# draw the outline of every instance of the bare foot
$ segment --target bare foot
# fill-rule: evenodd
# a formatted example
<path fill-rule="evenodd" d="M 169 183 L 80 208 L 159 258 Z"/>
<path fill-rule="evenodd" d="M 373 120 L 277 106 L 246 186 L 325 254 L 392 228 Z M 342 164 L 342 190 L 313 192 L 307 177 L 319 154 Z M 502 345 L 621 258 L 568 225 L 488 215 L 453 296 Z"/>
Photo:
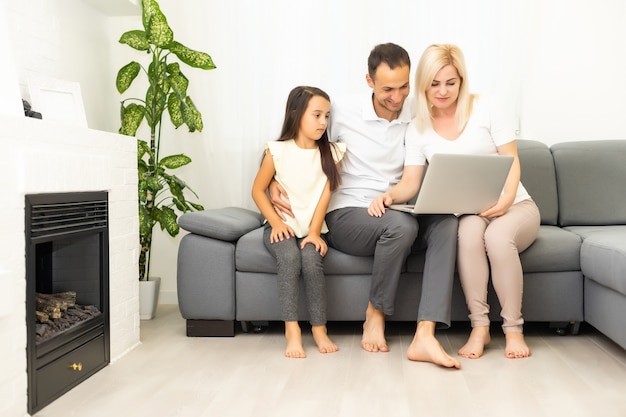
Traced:
<path fill-rule="evenodd" d="M 524 339 L 523 333 L 517 332 L 510 332 L 505 334 L 506 345 L 505 350 L 505 356 L 508 358 L 523 358 L 531 356 L 531 352 L 529 348 Z"/>
<path fill-rule="evenodd" d="M 458 355 L 467 358 L 476 359 L 482 356 L 484 349 L 491 341 L 489 330 L 489 326 L 481 326 L 473 328 L 469 337 L 465 345 L 458 350 Z"/>
<path fill-rule="evenodd" d="M 388 352 L 389 350 L 384 334 L 385 324 L 385 318 L 383 312 L 374 308 L 370 301 L 368 305 L 366 313 L 366 319 L 363 325 L 363 334 L 361 344 L 363 349 L 369 352 Z"/>
<path fill-rule="evenodd" d="M 312 332 L 314 340 L 317 345 L 318 349 L 320 353 L 333 353 L 338 351 L 339 347 L 331 341 L 327 334 L 327 329 L 325 325 L 318 325 L 316 326 L 312 326 Z"/>
<path fill-rule="evenodd" d="M 407 359 L 414 361 L 418 361 L 429 362 L 449 368 L 455 368 L 460 369 L 461 365 L 459 361 L 449 355 L 443 348 L 434 335 L 435 327 L 435 323 L 422 321 L 418 323 L 416 332 L 412 342 L 407 351 Z"/>
<path fill-rule="evenodd" d="M 289 358 L 306 358 L 306 354 L 303 347 L 302 341 L 301 330 L 297 321 L 291 322 L 285 322 L 285 334 L 287 343 L 286 346 L 285 356 Z"/>

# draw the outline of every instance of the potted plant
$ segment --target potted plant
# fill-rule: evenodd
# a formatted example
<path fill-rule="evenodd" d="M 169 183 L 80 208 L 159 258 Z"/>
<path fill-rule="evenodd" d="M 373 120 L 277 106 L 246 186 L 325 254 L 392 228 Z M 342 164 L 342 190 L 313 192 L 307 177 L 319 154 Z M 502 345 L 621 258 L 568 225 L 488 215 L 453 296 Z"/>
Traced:
<path fill-rule="evenodd" d="M 175 58 L 188 66 L 208 70 L 216 68 L 210 56 L 206 53 L 192 50 L 174 40 L 173 32 L 156 0 L 142 0 L 142 21 L 144 30 L 133 30 L 123 33 L 118 41 L 146 54 L 148 58 L 145 66 L 133 60 L 119 70 L 116 79 L 116 88 L 122 95 L 142 72 L 148 83 L 144 98 L 126 98 L 121 101 L 121 126 L 118 133 L 134 136 L 145 119 L 150 132 L 149 141 L 137 140 L 139 233 L 140 240 L 139 269 L 140 282 L 150 281 L 150 260 L 153 230 L 156 223 L 172 237 L 179 234 L 178 213 L 204 209 L 201 205 L 188 200 L 186 194 L 191 192 L 197 200 L 197 194 L 180 178 L 169 172 L 191 163 L 191 158 L 183 154 L 164 156 L 160 155 L 162 125 L 166 110 L 175 129 L 185 124 L 190 132 L 201 131 L 203 127 L 202 116 L 187 93 L 188 81 Z"/>

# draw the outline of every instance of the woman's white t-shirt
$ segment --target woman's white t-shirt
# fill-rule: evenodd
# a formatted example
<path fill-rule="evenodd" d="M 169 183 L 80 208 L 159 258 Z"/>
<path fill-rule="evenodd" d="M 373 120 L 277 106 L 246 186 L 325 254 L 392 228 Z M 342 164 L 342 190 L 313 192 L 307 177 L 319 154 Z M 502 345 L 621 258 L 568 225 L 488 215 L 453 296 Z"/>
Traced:
<path fill-rule="evenodd" d="M 292 140 L 268 142 L 266 146 L 273 158 L 276 173 L 274 177 L 287 193 L 294 217 L 285 214 L 286 222 L 293 230 L 296 236 L 300 238 L 307 236 L 312 218 L 326 184 L 327 178 L 322 169 L 319 148 L 307 149 L 301 148 Z M 336 163 L 342 159 L 346 149 L 346 145 L 339 143 L 331 146 L 334 159 Z M 328 229 L 324 221 L 321 233 L 327 233 Z"/>
<path fill-rule="evenodd" d="M 472 114 L 465 128 L 459 137 L 454 140 L 448 140 L 438 135 L 430 125 L 423 133 L 419 133 L 414 119 L 408 126 L 405 138 L 406 157 L 404 166 L 417 165 L 423 165 L 436 153 L 469 154 L 479 154 L 494 155 L 498 154 L 497 147 L 515 140 L 514 130 L 508 121 L 498 113 L 496 103 L 485 97 L 475 98 Z M 514 203 L 528 199 L 531 197 L 520 181 Z"/>

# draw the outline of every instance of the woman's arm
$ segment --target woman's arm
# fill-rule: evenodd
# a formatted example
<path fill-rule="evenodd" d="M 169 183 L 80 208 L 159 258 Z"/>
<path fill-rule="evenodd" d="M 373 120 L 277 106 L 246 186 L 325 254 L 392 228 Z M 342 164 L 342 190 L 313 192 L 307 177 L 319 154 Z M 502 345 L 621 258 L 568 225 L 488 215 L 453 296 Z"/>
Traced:
<path fill-rule="evenodd" d="M 514 157 L 514 159 L 505 183 L 503 192 L 496 204 L 483 212 L 479 216 L 491 218 L 501 216 L 506 213 L 513 203 L 515 199 L 521 177 L 521 170 L 516 141 L 513 141 L 497 147 L 498 154 L 503 155 L 510 155 Z"/>

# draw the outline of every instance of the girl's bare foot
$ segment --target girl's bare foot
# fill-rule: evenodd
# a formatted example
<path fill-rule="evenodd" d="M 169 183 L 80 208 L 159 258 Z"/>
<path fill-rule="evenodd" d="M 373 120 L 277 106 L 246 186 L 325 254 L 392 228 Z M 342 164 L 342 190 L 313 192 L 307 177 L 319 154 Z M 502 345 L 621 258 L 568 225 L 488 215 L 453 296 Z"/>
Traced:
<path fill-rule="evenodd" d="M 301 330 L 297 321 L 291 321 L 289 322 L 285 322 L 285 334 L 287 343 L 286 346 L 285 356 L 289 358 L 305 358 L 306 354 L 303 347 L 302 341 Z"/>
<path fill-rule="evenodd" d="M 416 361 L 430 362 L 444 367 L 461 369 L 461 365 L 459 361 L 449 355 L 443 348 L 434 335 L 435 327 L 435 323 L 422 321 L 418 323 L 418 327 L 412 342 L 407 351 L 407 357 L 409 360 Z"/>
<path fill-rule="evenodd" d="M 383 312 L 374 308 L 370 301 L 366 311 L 366 319 L 363 325 L 363 334 L 361 344 L 363 349 L 369 352 L 388 352 L 389 350 L 384 334 L 385 324 L 385 318 Z"/>
<path fill-rule="evenodd" d="M 505 356 L 508 358 L 522 358 L 529 357 L 531 353 L 530 349 L 526 343 L 524 338 L 523 333 L 517 332 L 510 332 L 505 334 L 506 345 L 505 348 Z"/>
<path fill-rule="evenodd" d="M 489 326 L 479 326 L 473 328 L 469 337 L 465 345 L 458 350 L 458 355 L 467 358 L 476 359 L 482 356 L 484 349 L 491 341 L 489 330 Z"/>
<path fill-rule="evenodd" d="M 327 334 L 327 329 L 325 325 L 317 325 L 312 327 L 312 332 L 314 340 L 317 346 L 320 353 L 333 353 L 338 351 L 339 347 L 331 341 Z"/>

